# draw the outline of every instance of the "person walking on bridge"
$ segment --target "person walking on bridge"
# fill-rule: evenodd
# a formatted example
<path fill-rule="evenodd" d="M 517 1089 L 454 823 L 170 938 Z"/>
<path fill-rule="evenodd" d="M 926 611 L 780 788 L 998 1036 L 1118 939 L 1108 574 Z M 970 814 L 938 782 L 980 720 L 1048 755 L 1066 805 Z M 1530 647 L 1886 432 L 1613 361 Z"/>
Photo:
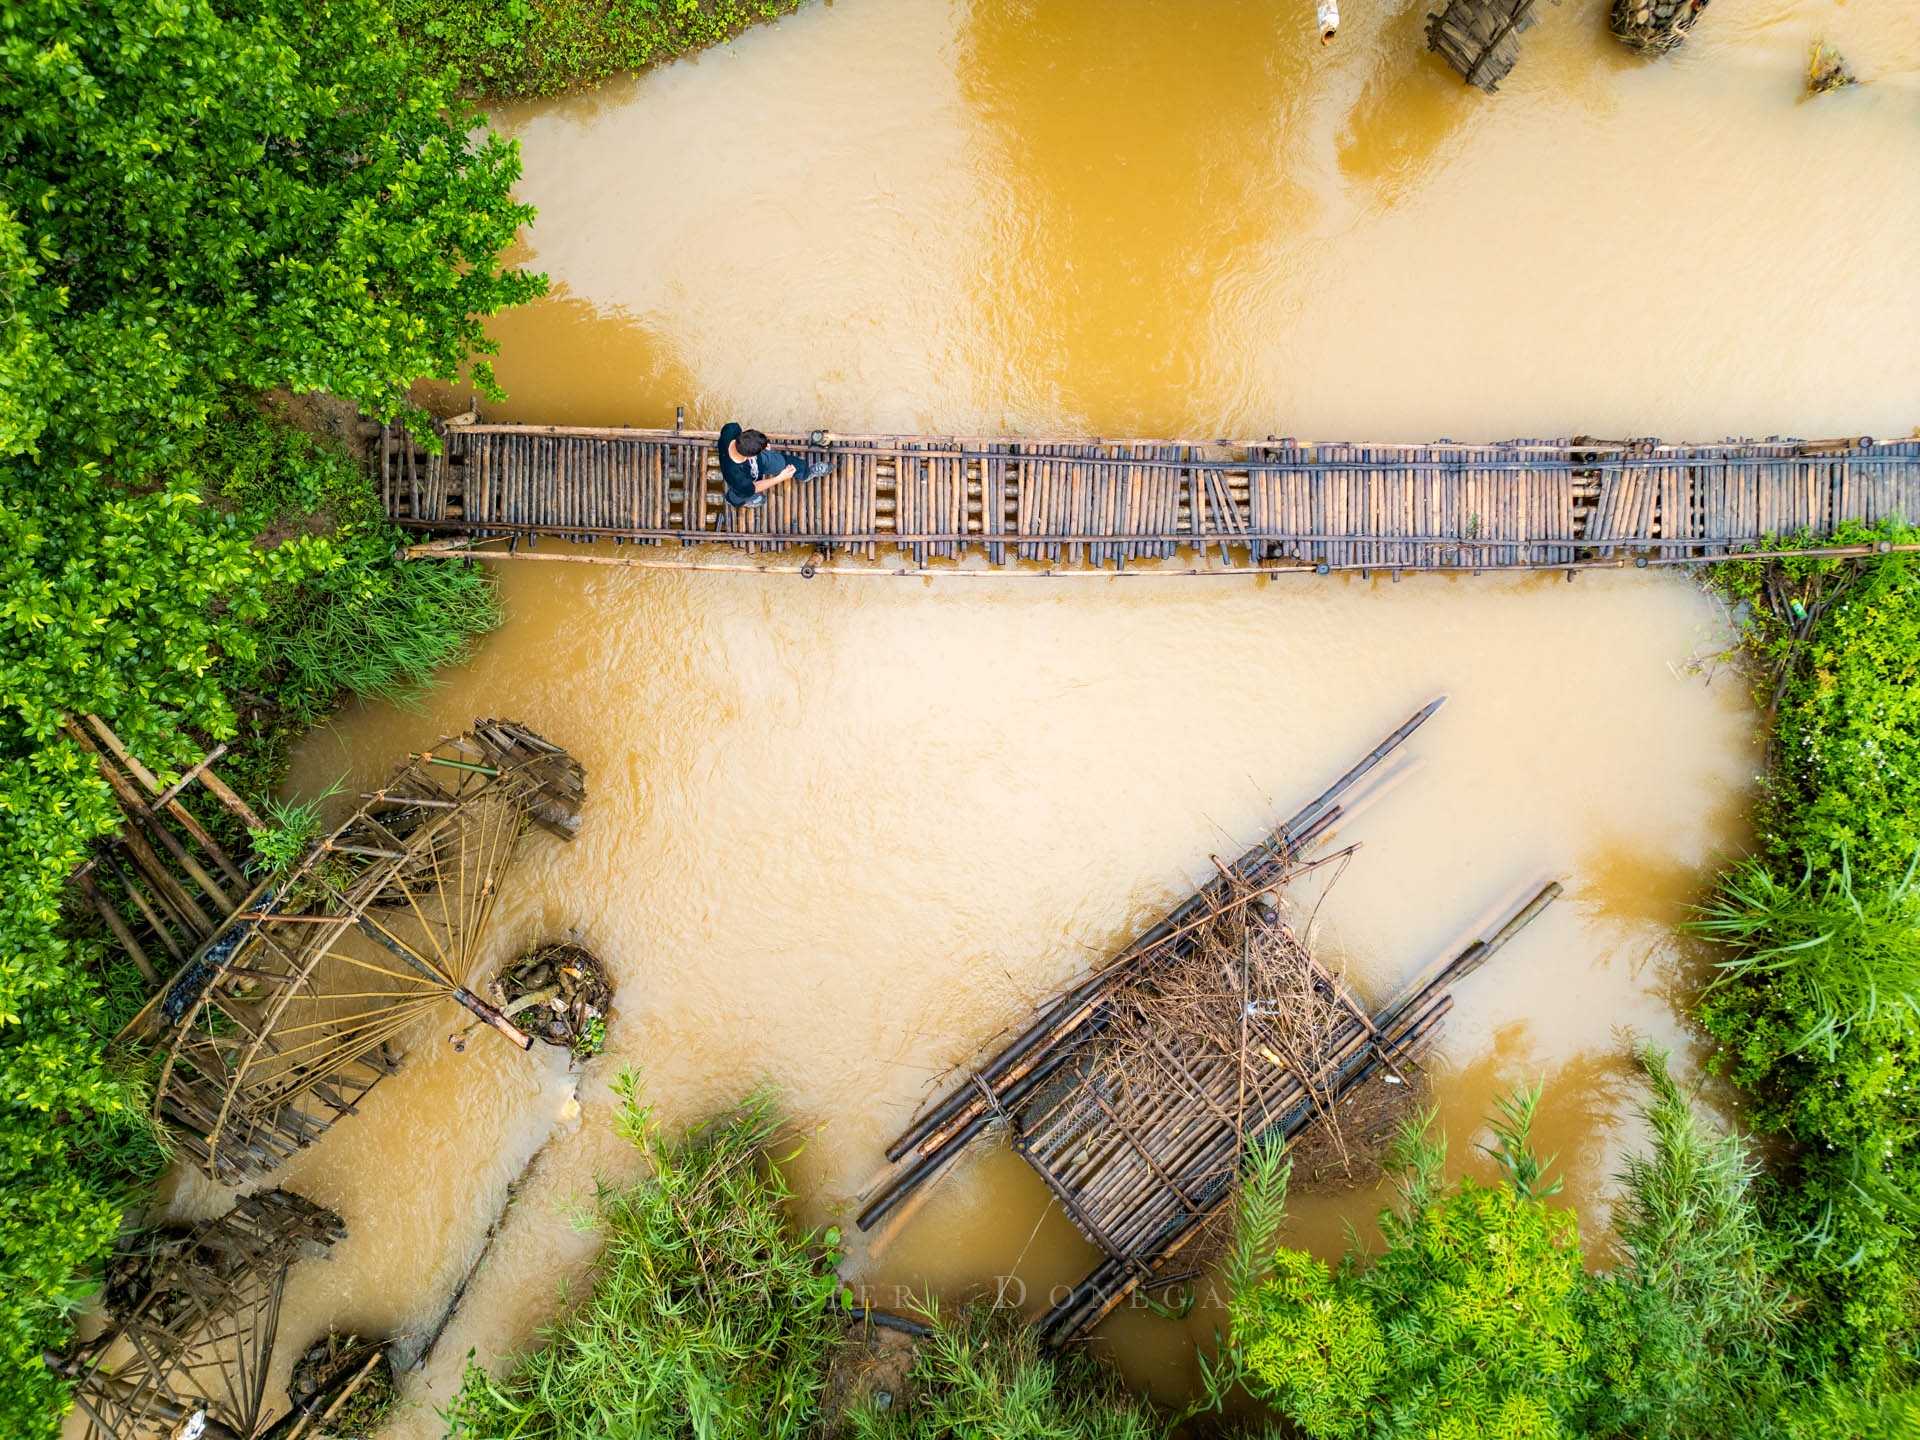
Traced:
<path fill-rule="evenodd" d="M 720 431 L 717 444 L 727 504 L 732 507 L 757 507 L 766 504 L 766 492 L 801 473 L 802 461 L 770 447 L 766 435 L 755 429 L 744 429 L 736 422 L 729 422 Z M 815 461 L 805 467 L 803 478 L 808 481 L 820 478 L 827 470 L 825 462 Z"/>

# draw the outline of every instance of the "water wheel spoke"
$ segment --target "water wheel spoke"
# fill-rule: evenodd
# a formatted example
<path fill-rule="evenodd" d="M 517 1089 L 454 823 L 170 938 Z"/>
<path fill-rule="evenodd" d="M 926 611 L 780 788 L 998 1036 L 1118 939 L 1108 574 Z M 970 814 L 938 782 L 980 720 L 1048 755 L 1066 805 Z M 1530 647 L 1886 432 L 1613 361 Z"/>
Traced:
<path fill-rule="evenodd" d="M 419 1027 L 432 1006 L 459 993 L 480 957 L 520 839 L 541 809 L 543 828 L 570 835 L 582 793 L 578 767 L 561 751 L 509 722 L 481 721 L 472 734 L 446 739 L 403 766 L 275 883 L 272 897 L 249 896 L 199 952 L 187 956 L 127 1032 L 156 1042 L 161 1053 L 154 1103 L 155 1119 L 187 1132 L 189 1153 L 216 1179 L 231 1181 L 268 1170 L 320 1135 L 395 1066 L 391 1050 Z M 298 1103 L 314 1092 L 320 1104 Z"/>

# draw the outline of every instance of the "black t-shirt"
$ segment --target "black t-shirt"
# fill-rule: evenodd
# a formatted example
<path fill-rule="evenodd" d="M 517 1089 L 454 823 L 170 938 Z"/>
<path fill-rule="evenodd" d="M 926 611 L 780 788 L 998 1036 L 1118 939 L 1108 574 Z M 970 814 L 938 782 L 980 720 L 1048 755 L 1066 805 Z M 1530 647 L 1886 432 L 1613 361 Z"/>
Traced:
<path fill-rule="evenodd" d="M 720 468 L 726 489 L 726 499 L 730 505 L 742 505 L 755 496 L 758 471 L 751 458 L 747 461 L 737 461 L 732 458 L 729 447 L 743 433 L 743 427 L 736 422 L 729 422 L 720 431 L 717 441 Z"/>

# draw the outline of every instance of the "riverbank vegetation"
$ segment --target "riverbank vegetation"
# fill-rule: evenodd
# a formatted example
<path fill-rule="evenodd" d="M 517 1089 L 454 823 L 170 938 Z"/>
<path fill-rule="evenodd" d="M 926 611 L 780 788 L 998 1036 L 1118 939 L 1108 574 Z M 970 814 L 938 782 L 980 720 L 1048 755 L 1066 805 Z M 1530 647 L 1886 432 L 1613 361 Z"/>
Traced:
<path fill-rule="evenodd" d="M 100 714 L 154 770 L 172 774 L 215 741 L 250 738 L 222 768 L 263 801 L 290 733 L 350 689 L 382 694 L 415 682 L 492 620 L 492 597 L 477 576 L 403 571 L 363 472 L 336 449 L 282 429 L 258 409 L 263 391 L 329 391 L 372 415 L 395 415 L 418 376 L 453 377 L 485 351 L 484 316 L 540 292 L 541 277 L 502 267 L 496 257 L 531 213 L 510 198 L 519 160 L 406 45 L 368 42 L 394 24 L 379 0 L 221 6 L 204 0 L 66 0 L 14 10 L 0 36 L 0 592 L 0 1433 L 50 1436 L 65 1402 L 39 1353 L 59 1343 L 127 1207 L 162 1161 L 138 1065 L 107 1046 L 123 998 L 96 969 L 103 948 L 63 915 L 66 879 L 116 819 L 105 786 L 59 728 L 66 716 Z"/>
<path fill-rule="evenodd" d="M 637 1432 L 667 1436 L 855 1436 L 862 1440 L 1124 1440 L 1218 1427 L 1238 1388 L 1314 1440 L 1384 1440 L 1400 1436 L 1648 1437 L 1652 1440 L 1835 1433 L 1892 1437 L 1920 1416 L 1910 1397 L 1882 1389 L 1797 1384 L 1790 1355 L 1796 1321 L 1786 1244 L 1762 1222 L 1759 1172 L 1741 1140 L 1705 1126 L 1657 1052 L 1642 1051 L 1650 1148 L 1625 1164 L 1615 1222 L 1619 1259 L 1589 1270 L 1573 1212 L 1551 1203 L 1559 1184 L 1528 1139 L 1538 1090 L 1505 1097 L 1491 1120 L 1491 1174 L 1445 1179 L 1446 1145 L 1425 1115 L 1406 1125 L 1390 1157 L 1398 1198 L 1381 1217 L 1382 1249 L 1354 1246 L 1336 1266 L 1283 1244 L 1287 1170 L 1280 1150 L 1255 1147 L 1220 1278 L 1231 1296 L 1231 1329 L 1202 1357 L 1202 1398 L 1175 1415 L 1124 1392 L 1113 1372 L 1081 1349 L 1046 1355 L 1017 1315 L 977 1305 L 946 1312 L 932 1304 L 899 1390 L 830 1405 L 829 1365 L 849 1326 L 836 1314 L 835 1233 L 792 1228 L 774 1119 L 764 1095 L 669 1142 L 624 1081 L 622 1128 L 649 1159 L 649 1176 L 599 1199 L 605 1253 L 589 1296 L 500 1378 L 472 1364 L 448 1414 L 450 1440 L 585 1440 L 611 1432 L 611 1416 L 641 1417 Z"/>
<path fill-rule="evenodd" d="M 623 72 L 640 70 L 727 41 L 749 27 L 793 13 L 803 0 L 394 0 L 401 33 L 421 48 L 433 64 L 454 67 L 468 93 L 489 100 L 531 99 L 594 87 Z"/>
<path fill-rule="evenodd" d="M 678 1139 L 664 1139 L 649 1109 L 637 1102 L 631 1074 L 621 1080 L 620 1132 L 641 1150 L 650 1173 L 634 1186 L 601 1190 L 598 1227 L 605 1244 L 592 1294 L 537 1348 L 500 1380 L 472 1366 L 448 1413 L 450 1434 L 470 1440 L 593 1440 L 611 1434 L 782 1439 L 803 1435 L 817 1406 L 829 1354 L 837 1337 L 834 1233 L 797 1233 L 784 1213 L 791 1199 L 773 1147 L 778 1125 L 770 1097 L 760 1093 Z"/>
<path fill-rule="evenodd" d="M 1716 1063 L 1740 1086 L 1754 1124 L 1780 1142 L 1780 1161 L 1767 1206 L 1770 1221 L 1789 1241 L 1790 1271 L 1807 1301 L 1797 1358 L 1806 1384 L 1842 1379 L 1874 1389 L 1911 1384 L 1920 1363 L 1920 1267 L 1912 1252 L 1920 1221 L 1920 898 L 1914 865 L 1920 854 L 1920 574 L 1907 554 L 1891 554 L 1859 565 L 1795 558 L 1723 567 L 1719 583 L 1748 609 L 1747 638 L 1773 718 L 1771 760 L 1761 814 L 1760 853 L 1727 874 L 1698 928 L 1723 950 L 1718 976 L 1699 1006 L 1700 1021 L 1721 1046 Z M 1841 537 L 1911 542 L 1913 531 Z"/>

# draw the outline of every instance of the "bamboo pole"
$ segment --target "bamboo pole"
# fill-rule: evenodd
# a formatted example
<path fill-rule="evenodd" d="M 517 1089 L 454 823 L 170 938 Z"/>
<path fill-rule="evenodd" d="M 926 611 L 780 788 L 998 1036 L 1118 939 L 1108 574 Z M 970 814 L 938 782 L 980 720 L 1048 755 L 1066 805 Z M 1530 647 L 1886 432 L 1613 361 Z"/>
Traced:
<path fill-rule="evenodd" d="M 1083 580 L 1110 581 L 1312 576 L 1377 568 L 1346 562 L 1201 565 L 1172 569 L 1020 569 L 938 568 L 826 565 L 813 561 L 742 561 L 703 557 L 566 555 L 552 552 L 485 550 L 424 543 L 401 552 L 408 560 L 527 561 L 647 570 L 703 571 L 803 577 L 1031 580 Z M 1567 561 L 1533 561 L 1492 566 L 1507 572 L 1612 570 L 1702 566 L 1730 561 L 1799 558 L 1861 559 L 1920 552 L 1920 543 L 1881 543 L 1870 545 L 1804 547 L 1776 550 L 1736 550 L 1716 555 L 1642 555 Z M 1459 562 L 1405 567 L 1423 575 L 1480 575 L 1488 565 Z M 1554 538 L 1472 543 L 1511 550 L 1555 544 L 1574 549 L 1587 548 L 1582 542 Z M 1276 542 L 1368 539 L 1327 534 L 1295 537 L 1254 535 L 1253 539 Z M 886 543 L 894 536 L 834 537 L 833 544 Z M 1435 544 L 1443 542 L 1426 537 L 1413 537 L 1416 543 Z M 1192 537 L 1175 535 L 1168 543 L 1187 543 Z M 1630 543 L 1662 546 L 1669 542 L 1636 540 Z"/>
<path fill-rule="evenodd" d="M 1117 981 L 1126 966 L 1180 933 L 1192 930 L 1191 922 L 1204 910 L 1211 917 L 1218 905 L 1209 896 L 1222 885 L 1218 879 L 1203 886 L 1122 950 L 1114 961 L 1048 1005 L 1029 1027 L 999 1052 L 977 1075 L 990 1086 L 1044 1039 L 1051 1046 L 1059 1035 L 1048 1033 L 1062 1022 L 1075 1023 L 1087 1000 Z M 1318 835 L 1322 821 L 1335 813 L 1342 798 L 1404 744 L 1446 703 L 1445 695 L 1423 706 L 1267 837 L 1237 858 L 1230 869 L 1255 888 L 1270 888 L 1280 877 L 1261 878 L 1263 869 L 1277 862 L 1284 868 L 1288 858 Z M 946 1125 L 968 1104 L 970 1088 L 963 1084 L 888 1147 L 887 1157 L 895 1161 Z"/>

